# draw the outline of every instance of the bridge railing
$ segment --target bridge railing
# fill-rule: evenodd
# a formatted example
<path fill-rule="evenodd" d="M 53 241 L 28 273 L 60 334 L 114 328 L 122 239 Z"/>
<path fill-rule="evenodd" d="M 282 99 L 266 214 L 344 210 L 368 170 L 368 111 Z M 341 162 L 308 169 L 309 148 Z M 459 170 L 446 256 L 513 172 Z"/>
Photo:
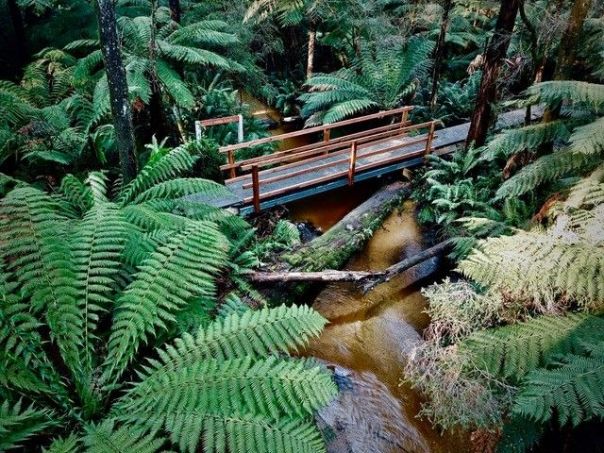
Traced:
<path fill-rule="evenodd" d="M 291 191 L 313 186 L 346 177 L 350 186 L 354 184 L 355 175 L 370 169 L 394 164 L 429 154 L 433 148 L 437 120 L 400 128 L 395 135 L 375 140 L 366 138 L 382 134 L 372 134 L 347 140 L 338 144 L 338 148 L 327 156 L 321 151 L 319 155 L 301 159 L 299 155 L 295 161 L 261 171 L 262 162 L 247 164 L 251 171 L 251 182 L 248 175 L 234 179 L 242 181 L 242 189 L 252 189 L 252 195 L 244 199 L 244 203 L 252 203 L 257 213 L 260 209 L 261 200 L 275 197 Z M 283 180 L 291 180 L 291 184 L 269 190 L 261 190 L 265 187 Z M 423 130 L 427 132 L 416 137 L 408 137 L 406 132 Z M 376 147 L 376 145 L 405 137 L 404 141 L 399 140 L 384 147 Z M 313 178 L 307 179 L 299 178 L 314 173 L 318 175 Z M 334 167 L 341 167 L 333 171 L 324 172 Z M 389 154 L 383 158 L 374 159 L 385 154 Z M 412 151 L 407 151 L 408 147 L 414 147 Z M 392 151 L 397 151 L 396 155 L 392 155 Z"/>
<path fill-rule="evenodd" d="M 376 140 L 398 134 L 401 129 L 409 125 L 408 114 L 413 109 L 412 105 L 399 108 L 376 113 L 338 122 L 314 127 L 228 146 L 219 148 L 219 152 L 227 155 L 227 164 L 220 167 L 222 171 L 228 171 L 231 180 L 237 178 L 238 173 L 249 172 L 254 164 L 264 167 L 322 154 L 326 154 L 339 147 L 347 146 L 355 139 Z M 307 136 L 312 136 L 322 132 L 323 141 L 310 144 L 254 158 L 237 161 L 235 153 L 239 150 L 266 144 L 279 142 L 293 138 Z M 331 132 L 336 129 L 374 120 L 397 116 L 402 116 L 399 122 L 333 139 L 331 137 Z"/>

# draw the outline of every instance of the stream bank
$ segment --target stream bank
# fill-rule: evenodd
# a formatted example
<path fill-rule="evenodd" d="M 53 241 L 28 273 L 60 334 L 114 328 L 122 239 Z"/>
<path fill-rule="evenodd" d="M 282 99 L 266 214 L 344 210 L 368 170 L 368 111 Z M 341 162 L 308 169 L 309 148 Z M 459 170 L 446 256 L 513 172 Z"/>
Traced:
<path fill-rule="evenodd" d="M 421 342 L 420 332 L 427 326 L 429 319 L 423 311 L 427 303 L 419 288 L 432 283 L 439 271 L 439 259 L 434 258 L 415 267 L 364 295 L 353 284 L 336 283 L 326 286 L 314 300 L 313 307 L 331 322 L 320 337 L 310 343 L 303 355 L 320 359 L 333 369 L 340 391 L 338 398 L 318 415 L 318 422 L 325 434 L 329 453 L 346 452 L 450 452 L 466 450 L 464 436 L 440 435 L 427 423 L 416 418 L 421 402 L 420 396 L 406 385 L 400 385 L 406 359 L 414 346 Z M 402 208 L 390 214 L 361 251 L 346 264 L 345 270 L 380 271 L 400 260 L 418 253 L 424 246 L 423 233 L 415 219 L 414 204 L 406 201 Z M 369 196 L 367 188 L 360 187 L 360 195 L 354 187 L 340 192 L 298 202 L 288 206 L 290 220 L 297 222 L 308 221 L 323 231 L 327 230 L 364 198 Z M 343 206 L 347 209 L 335 209 L 334 205 Z"/>

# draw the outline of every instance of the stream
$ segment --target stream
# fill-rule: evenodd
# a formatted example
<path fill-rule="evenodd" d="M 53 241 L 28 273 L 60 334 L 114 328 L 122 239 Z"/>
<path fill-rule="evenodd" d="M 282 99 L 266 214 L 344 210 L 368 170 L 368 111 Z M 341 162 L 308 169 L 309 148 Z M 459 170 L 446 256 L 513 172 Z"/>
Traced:
<path fill-rule="evenodd" d="M 364 295 L 353 284 L 343 283 L 328 284 L 318 295 L 311 305 L 330 321 L 320 337 L 310 343 L 303 355 L 319 359 L 334 371 L 340 391 L 338 399 L 318 413 L 317 420 L 325 435 L 329 452 L 379 453 L 402 452 L 446 452 L 467 451 L 463 437 L 450 434 L 442 435 L 433 429 L 430 424 L 416 418 L 421 402 L 419 395 L 406 385 L 401 385 L 406 358 L 414 346 L 421 341 L 420 332 L 427 326 L 429 319 L 423 311 L 427 304 L 419 288 L 433 282 L 439 264 L 436 258 L 415 267 Z M 422 232 L 415 219 L 414 204 L 406 202 L 403 208 L 391 214 L 362 250 L 345 267 L 350 270 L 382 270 L 398 261 L 422 250 Z M 361 185 L 289 204 L 289 218 L 296 222 L 307 221 L 324 232 L 371 194 L 373 187 Z"/>
<path fill-rule="evenodd" d="M 420 333 L 429 324 L 429 318 L 423 311 L 427 303 L 419 289 L 437 280 L 439 263 L 436 257 L 405 272 L 364 295 L 350 283 L 335 283 L 327 285 L 318 295 L 312 304 L 329 322 L 320 337 L 311 342 L 302 355 L 319 359 L 332 369 L 340 391 L 338 397 L 317 415 L 317 423 L 325 435 L 328 453 L 456 452 L 469 450 L 466 436 L 448 433 L 442 434 L 432 428 L 429 422 L 417 419 L 421 397 L 407 385 L 401 385 L 406 360 L 413 347 L 422 341 Z M 352 270 L 378 271 L 421 251 L 424 243 L 421 229 L 416 221 L 414 205 L 407 201 L 402 208 L 392 213 L 359 253 L 349 261 L 345 269 Z M 308 222 L 321 231 L 326 231 L 353 209 L 372 195 L 382 182 L 373 180 L 288 204 L 289 219 L 295 222 Z M 246 93 L 242 93 L 242 101 L 249 105 L 252 112 L 264 111 L 272 119 L 280 120 L 279 112 Z M 308 137 L 298 137 L 281 143 L 280 150 L 308 144 Z M 274 135 L 290 131 L 281 125 L 270 132 Z"/>

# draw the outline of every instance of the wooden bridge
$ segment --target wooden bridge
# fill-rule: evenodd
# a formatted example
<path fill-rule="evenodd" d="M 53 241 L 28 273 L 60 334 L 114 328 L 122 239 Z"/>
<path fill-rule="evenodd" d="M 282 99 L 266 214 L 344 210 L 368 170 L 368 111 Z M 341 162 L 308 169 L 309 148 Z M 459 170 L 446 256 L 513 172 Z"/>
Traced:
<path fill-rule="evenodd" d="M 422 164 L 426 155 L 434 152 L 445 154 L 453 151 L 457 144 L 464 142 L 469 127 L 468 123 L 436 131 L 437 121 L 430 121 L 418 124 L 411 124 L 408 119 L 412 107 L 402 107 L 365 116 L 223 147 L 219 151 L 227 156 L 227 163 L 220 168 L 229 176 L 224 182 L 231 192 L 230 196 L 211 199 L 200 195 L 191 198 L 220 207 L 233 207 L 243 214 L 260 211 L 267 208 L 358 182 Z M 279 151 L 257 157 L 239 159 L 237 154 L 258 146 L 281 142 L 300 137 L 307 140 L 309 144 Z M 524 119 L 525 110 L 517 110 L 500 115 L 497 128 L 507 127 L 521 123 Z M 202 126 L 240 121 L 239 116 L 208 120 Z M 352 133 L 345 133 L 352 125 L 356 129 L 364 126 L 365 130 Z M 537 110 L 533 115 L 536 119 L 542 113 Z M 344 134 L 336 137 L 334 131 Z"/>

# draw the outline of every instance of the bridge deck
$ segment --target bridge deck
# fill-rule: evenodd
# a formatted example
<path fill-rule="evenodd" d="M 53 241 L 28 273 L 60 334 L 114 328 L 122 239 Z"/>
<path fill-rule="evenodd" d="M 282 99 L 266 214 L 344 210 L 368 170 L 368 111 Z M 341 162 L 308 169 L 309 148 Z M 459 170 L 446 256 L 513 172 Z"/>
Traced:
<path fill-rule="evenodd" d="M 287 164 L 283 166 L 260 171 L 262 197 L 259 204 L 260 209 L 265 209 L 276 205 L 303 198 L 349 184 L 349 163 L 347 153 L 343 155 L 336 152 Z M 406 135 L 380 140 L 375 143 L 369 142 L 359 146 L 356 156 L 356 166 L 357 170 L 354 174 L 354 182 L 381 176 L 401 169 L 419 165 L 423 162 L 428 132 L 414 136 Z M 192 199 L 223 208 L 232 207 L 238 209 L 242 215 L 254 211 L 253 202 L 254 198 L 252 174 L 246 174 L 224 182 L 231 192 L 230 196 L 211 199 L 201 196 L 193 196 Z M 432 143 L 433 153 L 444 154 L 453 152 L 457 145 L 465 141 L 469 127 L 469 122 L 459 125 L 437 130 Z M 496 130 L 521 124 L 525 118 L 525 109 L 520 109 L 501 114 L 498 118 Z M 533 109 L 533 119 L 538 119 L 543 112 L 539 109 Z"/>

